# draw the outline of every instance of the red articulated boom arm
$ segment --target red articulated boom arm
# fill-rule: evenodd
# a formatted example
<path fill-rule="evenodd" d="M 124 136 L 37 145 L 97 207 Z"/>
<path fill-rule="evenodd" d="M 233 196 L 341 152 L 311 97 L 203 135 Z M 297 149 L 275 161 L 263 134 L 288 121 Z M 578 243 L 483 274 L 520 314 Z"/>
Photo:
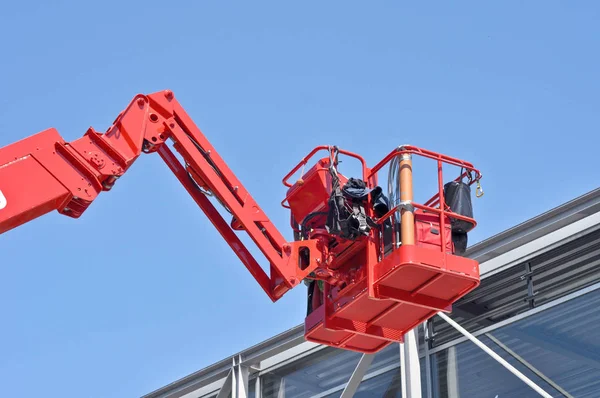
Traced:
<path fill-rule="evenodd" d="M 317 241 L 287 242 L 243 186 L 175 98 L 170 90 L 146 95 L 137 95 L 104 134 L 90 128 L 81 139 L 67 143 L 55 129 L 49 129 L 0 149 L 0 234 L 54 210 L 73 218 L 79 218 L 102 191 L 108 191 L 142 153 L 158 153 L 228 243 L 270 298 L 275 301 L 297 284 L 317 266 L 313 262 L 302 270 L 297 266 L 300 247 L 313 253 L 320 253 L 316 248 Z M 245 230 L 270 263 L 270 276 L 264 271 L 236 234 L 234 230 Z M 214 195 L 234 217 L 232 223 L 228 224 L 207 197 L 207 193 Z M 183 165 L 165 143 L 168 139 L 173 141 L 173 146 L 183 158 Z"/>
<path fill-rule="evenodd" d="M 308 341 L 365 353 L 374 353 L 394 342 L 401 342 L 405 333 L 441 311 L 450 312 L 452 304 L 479 285 L 479 263 L 464 256 L 468 233 L 476 226 L 471 205 L 471 185 L 477 183 L 477 196 L 481 196 L 479 171 L 469 162 L 408 145 L 396 148 L 372 168 L 357 154 L 329 146 L 318 146 L 283 178 L 288 191 L 282 205 L 289 209 L 294 241 L 287 242 L 177 101 L 170 90 L 136 96 L 106 132 L 100 133 L 91 128 L 79 139 L 66 143 L 55 129 L 49 129 L 0 149 L 0 235 L 51 211 L 78 219 L 102 191 L 109 191 L 142 153 L 158 153 L 273 302 L 303 281 L 308 284 L 308 307 L 305 322 L 305 337 Z M 437 166 L 437 193 L 423 204 L 415 203 L 413 196 L 412 156 L 418 156 L 434 161 Z M 338 171 L 338 155 L 359 159 L 362 166 L 362 177 L 347 178 Z M 268 275 L 238 237 L 237 232 L 246 232 L 271 266 Z M 378 173 L 389 163 L 388 198 L 378 185 Z M 444 183 L 442 164 L 458 167 L 462 170 L 455 180 Z M 213 196 L 232 216 L 231 222 L 226 222 L 207 196 Z M 328 152 L 304 173 L 307 162 L 319 151 Z M 302 167 L 302 175 L 293 185 L 287 181 Z M 169 148 L 170 142 L 183 161 Z"/>

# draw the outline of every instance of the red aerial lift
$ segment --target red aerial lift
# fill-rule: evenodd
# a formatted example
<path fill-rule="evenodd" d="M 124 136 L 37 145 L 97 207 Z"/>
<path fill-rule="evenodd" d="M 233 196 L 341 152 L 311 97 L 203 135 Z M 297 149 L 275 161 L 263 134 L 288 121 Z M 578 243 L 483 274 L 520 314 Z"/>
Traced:
<path fill-rule="evenodd" d="M 310 341 L 364 353 L 375 353 L 393 342 L 401 342 L 404 334 L 440 311 L 450 311 L 451 304 L 480 284 L 478 262 L 463 256 L 467 234 L 477 224 L 473 218 L 470 192 L 472 184 L 477 184 L 476 196 L 482 195 L 479 171 L 470 163 L 412 146 L 397 147 L 374 167 L 369 167 L 361 156 L 335 147 L 321 146 L 316 148 L 285 176 L 283 183 L 289 189 L 282 205 L 289 209 L 294 241 L 286 241 L 177 101 L 170 90 L 146 95 L 137 95 L 106 132 L 100 133 L 91 128 L 81 138 L 69 143 L 64 141 L 56 130 L 51 128 L 0 149 L 0 234 L 52 211 L 78 219 L 102 191 L 109 191 L 142 153 L 158 153 L 220 233 L 273 302 L 302 282 L 309 284 L 308 313 L 305 322 L 305 337 Z M 423 205 L 413 202 L 412 156 L 426 157 L 436 162 L 438 171 L 438 192 Z M 362 176 L 350 178 L 339 173 L 339 155 L 357 159 L 362 165 Z M 270 272 L 266 273 L 237 235 L 246 232 L 268 261 Z M 443 183 L 442 164 L 458 166 L 462 170 L 458 179 Z M 389 163 L 388 196 L 378 185 L 378 173 Z M 294 183 L 287 182 L 319 152 L 324 154 Z M 228 224 L 208 197 L 216 199 L 233 218 Z M 170 142 L 183 161 L 168 147 Z"/>

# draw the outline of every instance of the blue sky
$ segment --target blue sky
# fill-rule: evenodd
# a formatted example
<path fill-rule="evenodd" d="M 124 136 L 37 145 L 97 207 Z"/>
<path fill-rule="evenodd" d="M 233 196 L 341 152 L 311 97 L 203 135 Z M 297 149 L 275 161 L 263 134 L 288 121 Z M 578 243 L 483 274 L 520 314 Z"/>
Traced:
<path fill-rule="evenodd" d="M 388 1 L 371 3 L 352 1 L 307 2 L 193 1 L 62 2 L 25 1 L 4 3 L 0 13 L 0 110 L 0 146 L 55 126 L 67 141 L 78 139 L 90 125 L 104 131 L 135 94 L 170 89 L 285 236 L 291 240 L 287 213 L 279 204 L 286 191 L 279 181 L 314 145 L 333 144 L 362 154 L 372 165 L 399 144 L 408 143 L 470 160 L 484 172 L 485 198 L 474 201 L 479 227 L 471 236 L 472 243 L 490 236 L 597 187 L 600 69 L 600 5 L 595 2 L 439 2 L 430 6 Z M 306 290 L 301 286 L 273 305 L 157 156 L 143 156 L 110 193 L 104 193 L 78 221 L 52 213 L 1 236 L 0 381 L 3 396 L 137 397 L 303 322 Z"/>

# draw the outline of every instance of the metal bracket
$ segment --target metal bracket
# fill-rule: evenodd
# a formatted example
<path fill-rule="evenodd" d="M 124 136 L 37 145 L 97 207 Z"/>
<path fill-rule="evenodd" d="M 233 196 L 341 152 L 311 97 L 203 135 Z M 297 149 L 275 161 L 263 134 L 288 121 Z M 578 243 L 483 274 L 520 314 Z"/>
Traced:
<path fill-rule="evenodd" d="M 535 308 L 535 297 L 539 293 L 534 291 L 533 272 L 530 262 L 525 262 L 525 273 L 521 276 L 521 280 L 525 280 L 527 284 L 527 297 L 523 298 L 525 302 L 529 302 L 530 309 Z"/>
<path fill-rule="evenodd" d="M 227 398 L 230 394 L 232 398 L 247 398 L 249 395 L 249 385 L 248 381 L 249 375 L 249 367 L 242 364 L 242 359 L 240 355 L 236 358 L 233 358 L 232 363 L 232 367 L 227 376 L 224 383 L 219 392 L 216 398 Z"/>
<path fill-rule="evenodd" d="M 412 203 L 412 201 L 401 201 L 398 205 L 398 209 L 402 209 L 410 212 L 414 212 L 415 208 Z"/>

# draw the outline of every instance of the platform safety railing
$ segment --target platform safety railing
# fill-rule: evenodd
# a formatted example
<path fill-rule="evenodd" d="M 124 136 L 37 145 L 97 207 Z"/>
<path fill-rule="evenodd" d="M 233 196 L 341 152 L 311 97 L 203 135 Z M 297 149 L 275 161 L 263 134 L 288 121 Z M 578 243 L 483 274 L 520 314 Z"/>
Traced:
<path fill-rule="evenodd" d="M 400 197 L 396 198 L 389 192 L 390 208 L 386 214 L 378 218 L 377 222 L 380 226 L 389 219 L 392 224 L 394 243 L 394 248 L 404 245 L 415 244 L 415 210 L 436 214 L 440 231 L 439 238 L 439 247 L 442 252 L 446 252 L 446 225 L 453 219 L 462 220 L 473 225 L 471 229 L 477 227 L 477 222 L 473 217 L 469 217 L 456 213 L 446 204 L 444 188 L 445 184 L 443 169 L 444 165 L 460 167 L 462 173 L 453 181 L 458 182 L 468 179 L 469 188 L 476 183 L 476 196 L 479 197 L 483 195 L 480 182 L 482 176 L 481 172 L 470 163 L 453 157 L 409 145 L 402 145 L 392 151 L 368 171 L 365 181 L 377 181 L 377 173 L 392 162 L 399 159 L 399 170 L 397 183 L 400 188 Z M 437 184 L 438 192 L 423 204 L 415 202 L 413 196 L 414 183 L 412 171 L 413 167 L 412 156 L 418 156 L 435 161 L 437 166 Z M 401 231 L 397 231 L 397 223 L 400 223 Z M 396 219 L 399 214 L 401 219 Z"/>

